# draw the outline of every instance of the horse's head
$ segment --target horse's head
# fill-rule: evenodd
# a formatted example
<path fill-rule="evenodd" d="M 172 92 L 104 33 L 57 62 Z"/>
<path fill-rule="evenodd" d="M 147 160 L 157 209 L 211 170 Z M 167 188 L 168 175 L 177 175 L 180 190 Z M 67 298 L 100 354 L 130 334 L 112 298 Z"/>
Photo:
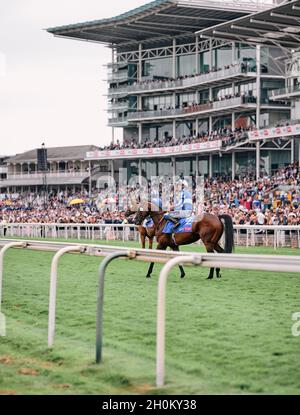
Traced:
<path fill-rule="evenodd" d="M 137 212 L 131 210 L 131 209 L 128 208 L 125 212 L 125 214 L 124 214 L 126 218 L 127 218 L 134 214 L 135 213 Z"/>
<path fill-rule="evenodd" d="M 138 207 L 137 212 L 135 217 L 135 221 L 136 225 L 141 225 L 144 220 L 148 217 L 151 211 L 151 203 L 149 202 L 145 202 L 140 206 Z"/>
<path fill-rule="evenodd" d="M 135 222 L 137 225 L 141 225 L 144 219 L 145 219 L 150 216 L 150 217 L 154 218 L 154 216 L 158 214 L 156 213 L 162 213 L 163 215 L 163 211 L 161 210 L 161 206 L 157 206 L 156 204 L 152 203 L 149 201 L 145 201 L 144 203 L 139 206 L 135 217 Z"/>

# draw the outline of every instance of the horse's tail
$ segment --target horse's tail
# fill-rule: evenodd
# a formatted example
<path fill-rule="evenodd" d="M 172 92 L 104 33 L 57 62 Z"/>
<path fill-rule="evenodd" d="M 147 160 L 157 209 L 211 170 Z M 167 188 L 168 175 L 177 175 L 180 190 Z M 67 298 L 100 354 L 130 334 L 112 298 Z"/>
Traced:
<path fill-rule="evenodd" d="M 225 231 L 225 245 L 224 249 L 225 253 L 232 253 L 234 249 L 234 233 L 232 217 L 226 214 L 222 215 L 218 215 L 219 219 L 224 221 Z"/>

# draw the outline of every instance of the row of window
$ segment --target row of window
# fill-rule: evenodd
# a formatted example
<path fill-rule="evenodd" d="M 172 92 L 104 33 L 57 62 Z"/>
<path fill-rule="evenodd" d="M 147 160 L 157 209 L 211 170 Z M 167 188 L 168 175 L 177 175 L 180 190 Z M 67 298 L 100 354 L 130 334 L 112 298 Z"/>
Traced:
<path fill-rule="evenodd" d="M 291 154 L 290 150 L 275 151 L 269 150 L 261 150 L 261 170 L 270 175 L 272 171 L 282 167 L 290 162 L 291 158 Z M 163 160 L 142 160 L 142 172 L 143 176 L 149 179 L 155 176 L 162 176 L 169 177 L 172 170 L 172 163 L 171 159 L 165 159 Z M 255 152 L 236 153 L 235 157 L 236 167 L 236 175 L 242 175 L 255 173 L 255 169 L 256 157 Z M 232 170 L 232 158 L 231 154 L 225 154 L 221 157 L 214 155 L 212 168 L 213 174 L 217 174 L 230 175 Z M 176 159 L 175 165 L 176 175 L 181 175 L 190 176 L 195 174 L 196 170 L 196 157 Z M 138 175 L 139 170 L 138 161 L 123 161 L 123 167 L 127 168 L 128 180 L 131 176 Z M 198 172 L 202 175 L 209 175 L 209 156 L 199 156 Z"/>
<path fill-rule="evenodd" d="M 212 68 L 226 66 L 238 61 L 246 62 L 251 70 L 256 70 L 256 50 L 254 46 L 236 44 L 234 51 L 233 51 L 231 43 L 216 49 L 213 49 L 211 55 L 209 50 L 199 53 L 199 71 L 202 73 L 208 71 Z M 173 78 L 173 61 L 172 57 L 166 57 L 164 58 L 145 60 L 142 63 L 142 77 L 152 79 Z M 261 72 L 275 75 L 282 74 L 284 69 L 280 61 L 273 60 L 279 56 L 281 52 L 278 48 L 270 47 L 261 47 Z M 176 77 L 194 75 L 197 71 L 196 58 L 195 54 L 176 56 Z M 128 77 L 133 78 L 137 76 L 137 63 L 130 63 L 128 66 Z"/>
<path fill-rule="evenodd" d="M 164 109 L 169 109 L 175 107 L 179 108 L 190 105 L 194 103 L 201 104 L 209 101 L 209 90 L 205 90 L 198 92 L 197 91 L 186 93 L 176 94 L 175 102 L 172 94 L 168 95 L 150 96 L 143 97 L 142 104 L 143 110 L 150 111 Z M 227 96 L 238 94 L 255 97 L 257 96 L 256 81 L 248 82 L 236 84 L 234 88 L 230 85 L 223 87 L 213 88 L 213 99 L 221 99 Z M 261 96 L 262 102 L 268 102 L 269 91 L 284 87 L 284 80 L 270 79 L 270 80 L 261 80 Z"/>

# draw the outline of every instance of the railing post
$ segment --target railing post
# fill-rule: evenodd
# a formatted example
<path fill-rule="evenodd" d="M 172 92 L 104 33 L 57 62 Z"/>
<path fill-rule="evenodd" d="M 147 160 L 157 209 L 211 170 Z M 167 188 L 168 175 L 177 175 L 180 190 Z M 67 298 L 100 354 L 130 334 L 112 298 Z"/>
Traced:
<path fill-rule="evenodd" d="M 11 248 L 16 247 L 21 247 L 25 248 L 27 245 L 27 243 L 25 242 L 11 242 L 4 246 L 0 252 L 0 309 L 1 311 L 2 297 L 2 292 L 3 278 L 4 258 L 5 253 Z"/>
<path fill-rule="evenodd" d="M 58 260 L 66 253 L 73 252 L 84 252 L 85 248 L 81 246 L 70 246 L 61 249 L 56 253 L 52 261 L 51 267 L 50 282 L 49 308 L 48 327 L 48 346 L 49 348 L 53 347 L 54 342 L 55 330 L 56 303 L 57 283 Z"/>
<path fill-rule="evenodd" d="M 172 268 L 179 264 L 188 263 L 196 265 L 200 265 L 202 261 L 201 256 L 192 255 L 185 257 L 177 257 L 170 260 L 165 264 L 160 273 L 158 288 L 157 316 L 157 342 L 156 349 L 157 353 L 156 362 L 156 384 L 158 388 L 164 385 L 165 370 L 164 365 L 165 367 L 165 313 L 166 291 L 166 287 L 167 279 Z"/>
<path fill-rule="evenodd" d="M 133 258 L 136 253 L 128 251 L 129 252 L 116 252 L 109 255 L 104 258 L 99 268 L 99 275 L 98 294 L 97 305 L 96 328 L 96 363 L 99 364 L 102 359 L 102 347 L 103 325 L 103 313 L 104 291 L 104 286 L 105 274 L 107 267 L 114 259 L 122 257 L 129 257 Z"/>

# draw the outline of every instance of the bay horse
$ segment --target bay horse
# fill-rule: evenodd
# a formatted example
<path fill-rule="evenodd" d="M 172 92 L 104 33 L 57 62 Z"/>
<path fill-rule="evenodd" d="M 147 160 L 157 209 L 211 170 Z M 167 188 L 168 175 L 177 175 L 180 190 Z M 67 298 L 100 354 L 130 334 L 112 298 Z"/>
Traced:
<path fill-rule="evenodd" d="M 193 243 L 201 239 L 203 242 L 208 253 L 213 253 L 214 251 L 218 253 L 232 253 L 234 246 L 234 241 L 233 224 L 231 216 L 225 214 L 217 216 L 207 213 L 195 217 L 196 219 L 192 225 L 192 232 L 187 232 L 171 234 L 164 234 L 163 230 L 168 220 L 164 218 L 165 212 L 156 205 L 148 201 L 141 205 L 136 213 L 135 220 L 136 225 L 140 225 L 146 217 L 150 216 L 153 220 L 156 229 L 157 249 L 161 250 L 165 250 L 169 247 L 174 251 L 179 251 L 179 246 Z M 225 245 L 224 249 L 218 244 L 225 230 Z M 154 263 L 151 263 L 146 277 L 149 278 L 153 272 Z M 212 279 L 214 275 L 214 268 L 210 268 L 208 279 Z M 180 264 L 179 268 L 182 278 L 186 275 L 183 268 Z M 221 278 L 220 268 L 216 268 L 216 274 L 217 278 Z"/>
<path fill-rule="evenodd" d="M 153 241 L 156 233 L 155 226 L 149 227 L 145 227 L 141 224 L 142 225 L 136 225 L 139 227 L 137 228 L 140 235 L 142 246 L 142 248 L 145 249 L 146 239 L 147 237 L 149 240 L 149 249 L 152 249 L 153 247 Z"/>
<path fill-rule="evenodd" d="M 142 246 L 142 250 L 146 248 L 146 240 L 148 237 L 149 241 L 149 249 L 152 249 L 153 247 L 153 243 L 155 236 L 156 230 L 155 225 L 151 227 L 144 227 L 141 222 L 141 224 L 137 225 L 137 229 L 140 235 L 141 242 Z M 128 210 L 125 212 L 125 216 L 126 218 L 136 213 L 130 210 Z"/>

